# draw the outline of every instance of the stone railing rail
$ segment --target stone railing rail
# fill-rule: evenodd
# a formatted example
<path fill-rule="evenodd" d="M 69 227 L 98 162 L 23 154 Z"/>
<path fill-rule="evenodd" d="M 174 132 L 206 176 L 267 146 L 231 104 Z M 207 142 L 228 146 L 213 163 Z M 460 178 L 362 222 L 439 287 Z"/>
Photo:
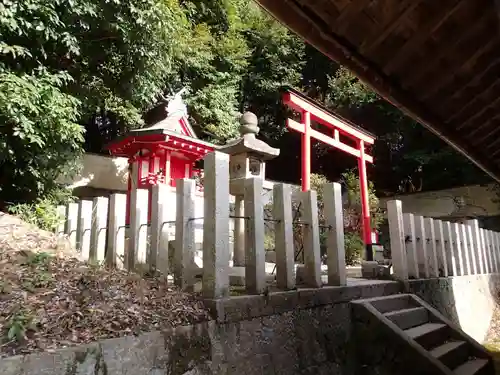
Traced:
<path fill-rule="evenodd" d="M 500 258 L 500 233 L 480 228 L 477 220 L 470 220 L 463 224 L 444 221 L 414 215 L 410 213 L 403 213 L 402 204 L 400 200 L 392 200 L 387 203 L 391 250 L 394 270 L 394 277 L 400 280 L 406 280 L 410 278 L 429 278 L 498 273 Z"/>
<path fill-rule="evenodd" d="M 248 294 L 260 294 L 266 292 L 267 284 L 265 254 L 264 207 L 261 196 L 266 183 L 259 177 L 246 178 L 244 182 L 244 215 L 236 217 L 230 214 L 229 171 L 229 155 L 218 152 L 206 155 L 204 166 L 205 173 L 203 198 L 195 194 L 195 181 L 191 179 L 177 180 L 175 194 L 163 184 L 153 186 L 151 190 L 138 189 L 131 195 L 130 214 L 130 225 L 125 225 L 126 194 L 112 194 L 110 198 L 100 197 L 59 207 L 60 213 L 64 218 L 58 231 L 66 236 L 86 260 L 102 262 L 111 267 L 122 267 L 133 271 L 139 263 L 165 274 L 172 272 L 175 284 L 184 289 L 193 289 L 197 275 L 202 273 L 202 292 L 206 298 L 221 298 L 229 295 L 231 265 L 230 220 L 235 218 L 244 220 L 244 261 L 245 286 Z M 304 267 L 303 280 L 307 287 L 318 288 L 322 286 L 320 244 L 317 198 L 316 191 L 292 192 L 291 185 L 273 184 L 273 221 L 275 229 L 276 273 L 276 287 L 282 290 L 293 289 L 295 285 L 295 274 L 293 225 L 302 225 L 304 237 Z M 321 226 L 326 232 L 328 285 L 346 285 L 346 276 L 341 187 L 338 183 L 325 184 L 323 196 L 324 201 L 325 225 Z M 303 211 L 299 223 L 292 221 L 292 201 L 300 200 Z M 172 239 L 175 244 L 173 257 L 169 252 L 169 243 Z M 148 213 L 148 194 L 152 194 L 151 213 Z M 201 259 L 197 259 L 197 245 L 201 241 Z M 176 225 L 173 236 L 169 224 Z M 174 194 L 177 198 L 168 197 L 167 194 Z M 203 234 L 197 237 L 197 231 Z"/>

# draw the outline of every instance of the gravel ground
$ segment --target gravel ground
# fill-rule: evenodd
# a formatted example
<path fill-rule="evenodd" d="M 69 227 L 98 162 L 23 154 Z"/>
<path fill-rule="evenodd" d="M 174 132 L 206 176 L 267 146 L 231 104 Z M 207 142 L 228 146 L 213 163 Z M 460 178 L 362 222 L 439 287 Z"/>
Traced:
<path fill-rule="evenodd" d="M 71 248 L 66 241 L 26 224 L 12 216 L 0 212 L 0 329 L 2 334 L 0 356 L 5 356 L 59 348 L 97 340 L 134 334 L 207 320 L 209 316 L 202 303 L 191 294 L 184 293 L 169 284 L 161 276 L 149 277 L 89 264 L 78 259 L 78 253 Z"/>

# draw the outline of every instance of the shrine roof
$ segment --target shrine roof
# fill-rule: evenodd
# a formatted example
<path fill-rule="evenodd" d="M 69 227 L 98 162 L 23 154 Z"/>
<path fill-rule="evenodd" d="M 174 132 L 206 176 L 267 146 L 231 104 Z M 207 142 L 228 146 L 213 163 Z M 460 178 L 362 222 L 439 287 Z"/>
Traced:
<path fill-rule="evenodd" d="M 151 126 L 133 130 L 139 132 L 146 132 L 150 130 L 159 129 L 164 129 L 175 133 L 179 133 L 183 134 L 192 138 L 199 139 L 191 126 L 187 117 L 179 112 L 177 112 L 168 116 L 162 120 L 156 123 Z"/>
<path fill-rule="evenodd" d="M 180 133 L 162 128 L 135 129 L 125 135 L 120 137 L 108 145 L 107 148 L 113 155 L 120 156 L 133 156 L 140 150 L 145 148 L 155 150 L 165 148 L 181 151 L 183 153 L 192 155 L 198 158 L 202 157 L 207 153 L 217 149 L 215 145 Z"/>
<path fill-rule="evenodd" d="M 186 108 L 179 95 L 168 104 L 170 105 L 166 108 L 168 116 L 148 127 L 132 130 L 110 143 L 107 148 L 113 155 L 131 157 L 141 150 L 146 149 L 155 152 L 160 149 L 165 149 L 176 150 L 195 157 L 196 158 L 201 158 L 207 153 L 215 149 L 215 145 L 198 139 L 193 129 L 189 123 Z"/>

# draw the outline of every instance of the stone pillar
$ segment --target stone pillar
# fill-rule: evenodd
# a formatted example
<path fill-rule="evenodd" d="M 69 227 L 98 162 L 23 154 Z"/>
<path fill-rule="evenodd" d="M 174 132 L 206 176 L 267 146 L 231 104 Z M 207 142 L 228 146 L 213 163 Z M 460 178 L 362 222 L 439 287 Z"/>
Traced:
<path fill-rule="evenodd" d="M 184 290 L 190 289 L 194 287 L 194 270 L 195 264 L 194 260 L 195 254 L 195 234 L 193 218 L 194 218 L 195 192 L 195 180 L 185 178 L 176 180 L 176 225 L 175 238 L 174 267 L 174 281 L 177 286 Z"/>
<path fill-rule="evenodd" d="M 398 200 L 393 200 L 388 202 L 387 203 L 387 211 L 389 226 L 390 237 L 391 253 L 394 269 L 394 276 L 399 280 L 403 281 L 408 279 L 408 272 L 406 254 L 404 229 L 403 224 L 402 203 Z"/>
<path fill-rule="evenodd" d="M 416 236 L 414 215 L 411 213 L 404 213 L 403 216 L 404 233 L 409 237 L 409 241 L 406 245 L 407 258 L 408 270 L 408 275 L 413 278 L 418 279 L 420 271 L 419 267 L 417 245 L 417 241 Z"/>
<path fill-rule="evenodd" d="M 93 202 L 90 200 L 82 200 L 79 202 L 78 211 L 77 242 L 77 250 L 79 250 L 82 258 L 85 261 L 89 259 L 91 226 L 92 214 L 92 208 Z"/>
<path fill-rule="evenodd" d="M 294 263 L 294 245 L 293 230 L 292 199 L 291 200 L 292 191 L 290 185 L 280 184 L 275 184 L 273 190 L 273 216 L 276 221 L 275 228 L 275 241 L 277 274 L 276 278 L 278 288 L 283 289 L 293 289 L 295 286 Z"/>
<path fill-rule="evenodd" d="M 110 197 L 109 218 L 108 223 L 108 233 L 106 259 L 106 264 L 110 267 L 116 267 L 122 269 L 124 266 L 125 232 L 125 222 L 127 198 L 125 194 L 112 194 Z"/>
<path fill-rule="evenodd" d="M 66 208 L 66 214 L 65 233 L 67 234 L 70 244 L 72 248 L 76 248 L 77 244 L 77 230 L 79 218 L 78 214 L 79 210 L 79 203 L 69 203 Z"/>
<path fill-rule="evenodd" d="M 434 220 L 435 238 L 437 248 L 437 252 L 438 268 L 443 271 L 442 277 L 448 277 L 448 261 L 446 254 L 446 250 L 444 236 L 444 229 L 442 220 Z M 441 272 L 440 275 L 441 277 Z"/>
<path fill-rule="evenodd" d="M 97 197 L 93 199 L 92 220 L 91 227 L 90 248 L 89 259 L 92 261 L 100 262 L 104 261 L 105 256 L 106 236 L 108 217 L 108 198 L 104 197 Z"/>
<path fill-rule="evenodd" d="M 148 200 L 149 194 L 148 190 L 142 189 L 135 189 L 135 201 L 131 201 L 130 220 L 130 231 L 128 251 L 126 258 L 126 266 L 129 271 L 135 270 L 137 265 L 142 265 L 146 264 L 147 248 L 147 234 L 148 230 L 147 226 L 148 212 Z"/>
<path fill-rule="evenodd" d="M 427 235 L 426 240 L 428 244 L 428 251 L 427 253 L 430 271 L 430 276 L 435 278 L 439 277 L 439 273 L 436 242 L 434 223 L 434 218 L 424 218 L 424 223 L 426 235 Z"/>
<path fill-rule="evenodd" d="M 246 257 L 245 276 L 245 283 L 247 292 L 251 294 L 260 294 L 264 292 L 266 287 L 265 262 L 264 235 L 264 225 L 262 195 L 262 178 L 250 178 L 245 180 L 245 203 L 248 220 L 245 226 Z"/>
<path fill-rule="evenodd" d="M 233 266 L 245 266 L 245 219 L 243 218 L 245 215 L 245 210 L 243 197 L 240 195 L 235 195 L 235 214 L 238 218 L 234 218 L 234 241 L 233 262 Z"/>
<path fill-rule="evenodd" d="M 165 215 L 164 212 L 167 208 L 165 204 L 168 198 L 168 185 L 162 183 L 152 186 L 151 193 L 151 220 L 150 243 L 150 248 L 149 261 L 150 269 L 158 269 L 158 259 L 162 256 L 160 248 L 161 233 L 166 224 L 163 224 Z"/>
<path fill-rule="evenodd" d="M 324 190 L 323 194 L 324 200 L 325 223 L 328 227 L 327 244 L 328 285 L 347 285 L 345 254 L 344 226 L 342 200 L 341 185 L 337 183 L 324 184 Z"/>
<path fill-rule="evenodd" d="M 57 212 L 59 221 L 57 226 L 55 232 L 57 236 L 61 236 L 68 233 L 65 232 L 66 227 L 65 224 L 67 219 L 66 218 L 66 206 L 62 205 L 61 206 L 57 206 Z"/>
<path fill-rule="evenodd" d="M 469 236 L 469 242 L 470 246 L 469 249 L 470 257 L 472 265 L 473 274 L 484 274 L 484 267 L 482 253 L 482 249 L 480 237 L 479 226 L 478 221 L 474 219 L 475 220 L 468 220 L 465 224 L 469 226 L 468 232 Z"/>
<path fill-rule="evenodd" d="M 424 278 L 430 278 L 430 271 L 428 253 L 428 246 L 426 233 L 426 229 L 424 223 L 424 217 L 420 216 L 414 216 L 415 224 L 416 245 L 417 251 L 417 257 L 419 265 L 419 272 L 420 276 L 424 275 Z M 392 247 L 391 250 L 392 253 Z"/>
<path fill-rule="evenodd" d="M 304 224 L 303 229 L 304 237 L 304 263 L 305 273 L 304 278 L 305 284 L 309 287 L 318 288 L 322 286 L 321 273 L 320 241 L 319 236 L 318 210 L 317 201 L 317 192 L 311 189 L 310 191 L 298 192 L 304 209 Z"/>
<path fill-rule="evenodd" d="M 218 152 L 214 152 L 205 156 L 204 208 L 203 259 L 203 283 L 202 287 L 204 296 L 210 298 L 220 298 L 227 297 L 229 293 L 229 260 L 230 256 L 229 241 L 229 155 Z"/>

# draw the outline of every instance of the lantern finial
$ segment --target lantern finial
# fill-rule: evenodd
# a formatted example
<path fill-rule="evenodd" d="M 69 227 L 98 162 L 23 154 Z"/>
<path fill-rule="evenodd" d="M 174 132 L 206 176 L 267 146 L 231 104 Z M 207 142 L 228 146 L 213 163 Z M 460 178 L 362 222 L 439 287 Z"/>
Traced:
<path fill-rule="evenodd" d="M 240 117 L 240 124 L 239 131 L 242 136 L 249 135 L 254 136 L 254 137 L 259 133 L 258 120 L 257 116 L 254 113 L 247 111 Z"/>

